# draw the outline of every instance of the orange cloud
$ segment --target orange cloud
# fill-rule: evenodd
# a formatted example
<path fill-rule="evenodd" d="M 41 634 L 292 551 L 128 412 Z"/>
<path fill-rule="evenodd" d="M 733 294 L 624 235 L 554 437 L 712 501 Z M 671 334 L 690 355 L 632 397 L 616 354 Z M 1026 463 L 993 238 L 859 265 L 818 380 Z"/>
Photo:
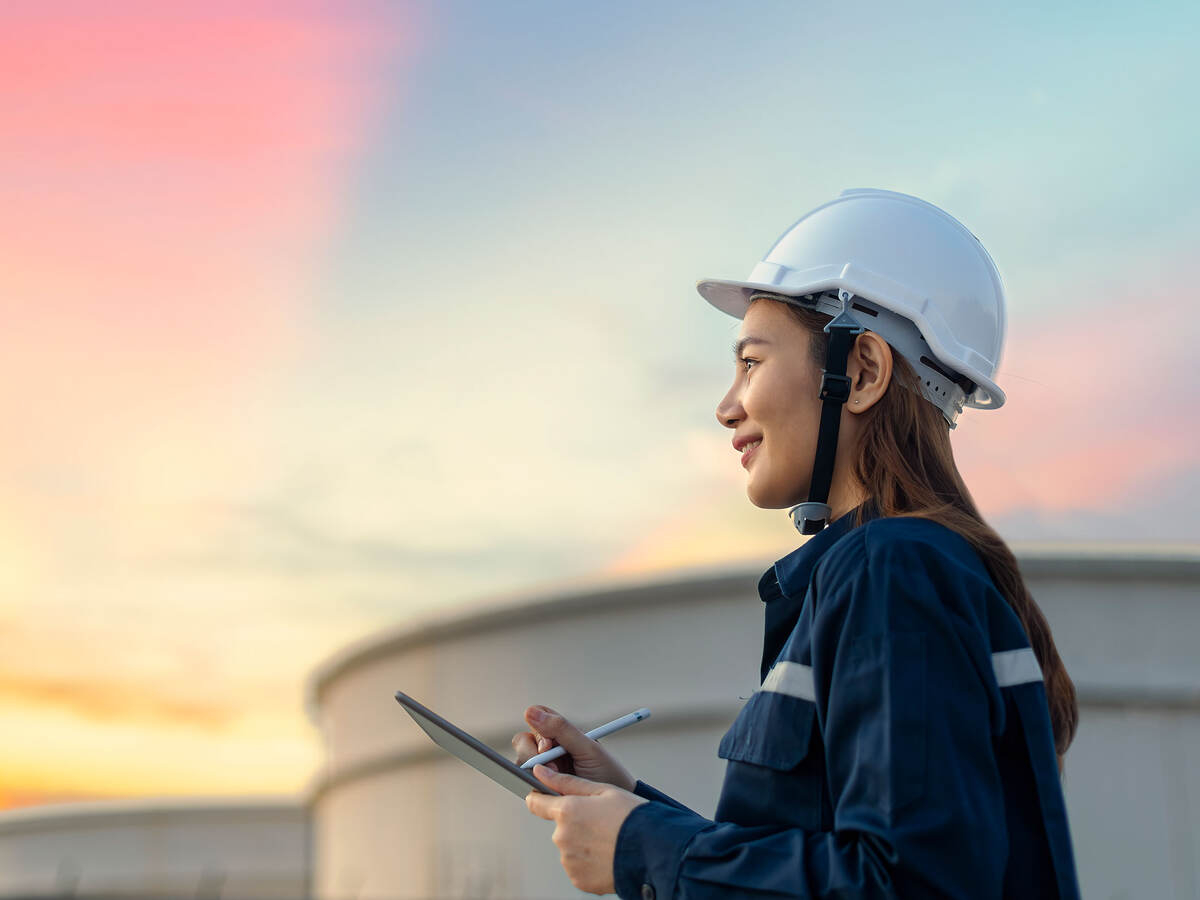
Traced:
<path fill-rule="evenodd" d="M 48 790 L 23 786 L 10 786 L 0 783 L 0 809 L 4 809 L 51 804 L 81 802 L 113 797 L 120 795 L 94 792 Z"/>
<path fill-rule="evenodd" d="M 0 708 L 0 728 L 17 738 L 0 747 L 0 802 L 11 804 L 72 797 L 169 794 L 234 794 L 297 791 L 319 760 L 319 749 L 310 731 L 292 717 L 280 718 L 270 710 L 262 710 L 263 723 L 243 723 L 232 731 L 212 732 L 201 728 L 125 721 L 96 722 L 84 720 L 53 707 L 33 709 Z"/>
<path fill-rule="evenodd" d="M 216 702 L 172 696 L 169 691 L 157 690 L 145 684 L 117 678 L 101 679 L 68 675 L 55 678 L 0 670 L 0 707 L 58 708 L 86 720 L 152 723 L 168 726 L 186 726 L 218 732 L 235 720 L 242 710 Z"/>

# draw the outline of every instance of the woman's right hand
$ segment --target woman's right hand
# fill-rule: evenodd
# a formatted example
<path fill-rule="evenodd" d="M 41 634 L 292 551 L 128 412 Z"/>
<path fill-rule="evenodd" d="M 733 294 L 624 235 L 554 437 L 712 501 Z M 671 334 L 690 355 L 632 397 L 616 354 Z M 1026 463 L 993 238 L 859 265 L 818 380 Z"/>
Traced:
<path fill-rule="evenodd" d="M 543 706 L 531 706 L 525 712 L 524 718 L 532 730 L 515 734 L 511 742 L 517 754 L 516 764 L 520 765 L 533 756 L 562 744 L 568 754 L 547 764 L 549 768 L 598 782 L 608 783 L 632 792 L 636 786 L 636 779 L 598 742 L 588 737 L 556 711 Z"/>

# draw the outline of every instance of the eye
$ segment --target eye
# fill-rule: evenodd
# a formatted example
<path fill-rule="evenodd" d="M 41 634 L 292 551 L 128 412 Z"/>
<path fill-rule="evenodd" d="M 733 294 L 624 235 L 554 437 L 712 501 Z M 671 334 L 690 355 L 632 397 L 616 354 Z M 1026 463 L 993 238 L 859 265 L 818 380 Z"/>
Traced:
<path fill-rule="evenodd" d="M 752 366 L 758 364 L 758 361 L 754 359 L 742 356 L 743 357 L 738 357 L 737 362 L 745 371 L 749 371 Z"/>

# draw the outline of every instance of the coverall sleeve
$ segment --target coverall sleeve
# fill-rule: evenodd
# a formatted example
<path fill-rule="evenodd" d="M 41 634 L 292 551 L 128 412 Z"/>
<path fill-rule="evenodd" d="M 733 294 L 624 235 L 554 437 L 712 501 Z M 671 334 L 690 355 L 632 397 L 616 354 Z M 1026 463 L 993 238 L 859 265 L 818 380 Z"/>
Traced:
<path fill-rule="evenodd" d="M 991 742 L 991 696 L 979 666 L 991 664 L 986 635 L 960 621 L 953 611 L 992 588 L 991 582 L 944 555 L 932 544 L 914 540 L 876 542 L 858 532 L 849 539 L 851 552 L 832 554 L 823 579 L 814 579 L 811 656 L 818 718 L 824 740 L 828 785 L 834 814 L 832 832 L 716 822 L 653 802 L 633 809 L 618 835 L 614 873 L 620 897 L 695 900 L 723 898 L 959 898 L 975 900 L 1000 896 L 1008 849 L 1002 788 Z"/>
<path fill-rule="evenodd" d="M 691 812 L 690 808 L 670 796 L 639 780 L 636 783 L 633 793 L 638 796 L 648 800 L 665 804 L 676 809 Z"/>

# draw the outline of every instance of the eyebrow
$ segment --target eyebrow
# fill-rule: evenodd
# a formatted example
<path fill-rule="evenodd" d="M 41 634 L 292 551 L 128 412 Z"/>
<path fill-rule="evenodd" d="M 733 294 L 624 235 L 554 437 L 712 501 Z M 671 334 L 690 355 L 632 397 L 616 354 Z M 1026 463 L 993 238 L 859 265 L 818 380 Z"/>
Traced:
<path fill-rule="evenodd" d="M 735 342 L 732 346 L 732 351 L 735 358 L 740 358 L 745 347 L 751 344 L 758 344 L 767 345 L 771 344 L 768 340 L 752 336 L 746 336 Z"/>

